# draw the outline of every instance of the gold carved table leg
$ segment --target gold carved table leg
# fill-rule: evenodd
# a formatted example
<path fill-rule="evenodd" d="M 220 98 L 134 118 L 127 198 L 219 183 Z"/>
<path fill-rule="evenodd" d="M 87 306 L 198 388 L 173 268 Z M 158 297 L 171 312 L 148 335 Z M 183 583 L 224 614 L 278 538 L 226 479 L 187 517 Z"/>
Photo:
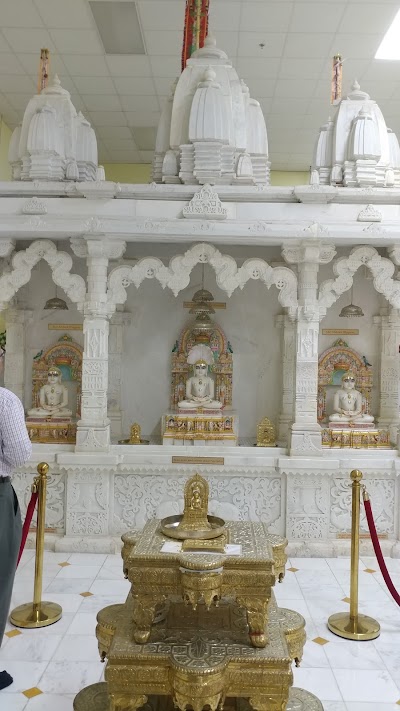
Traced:
<path fill-rule="evenodd" d="M 152 626 L 155 619 L 156 608 L 162 601 L 159 596 L 155 597 L 154 595 L 146 594 L 141 593 L 134 596 L 133 607 L 133 620 L 135 625 L 133 634 L 134 640 L 137 644 L 143 644 L 147 642 L 150 635 Z"/>
<path fill-rule="evenodd" d="M 110 711 L 135 711 L 145 704 L 147 700 L 147 696 L 143 695 L 133 696 L 127 692 L 123 694 L 110 694 Z"/>
<path fill-rule="evenodd" d="M 239 606 L 245 608 L 247 615 L 247 620 L 249 627 L 249 635 L 252 646 L 260 648 L 265 647 L 268 641 L 265 632 L 268 619 L 268 600 L 256 598 L 240 596 L 236 598 Z"/>

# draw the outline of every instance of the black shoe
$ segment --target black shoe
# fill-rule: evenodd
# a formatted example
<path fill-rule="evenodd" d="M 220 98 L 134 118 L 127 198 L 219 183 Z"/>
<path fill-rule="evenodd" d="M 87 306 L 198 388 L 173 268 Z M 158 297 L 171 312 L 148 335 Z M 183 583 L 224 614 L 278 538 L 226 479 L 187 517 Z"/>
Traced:
<path fill-rule="evenodd" d="M 13 683 L 13 678 L 5 671 L 1 671 L 0 674 L 0 690 L 1 690 L 8 687 L 9 686 Z"/>

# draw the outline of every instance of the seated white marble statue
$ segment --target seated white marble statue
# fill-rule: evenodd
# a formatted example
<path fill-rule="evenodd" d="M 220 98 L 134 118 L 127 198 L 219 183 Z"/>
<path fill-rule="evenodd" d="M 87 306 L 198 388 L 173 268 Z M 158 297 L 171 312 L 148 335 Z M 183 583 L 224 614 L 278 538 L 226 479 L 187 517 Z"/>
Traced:
<path fill-rule="evenodd" d="M 30 409 L 27 416 L 39 418 L 54 418 L 59 417 L 66 418 L 72 416 L 72 411 L 67 408 L 68 402 L 68 391 L 66 386 L 62 384 L 61 379 L 62 375 L 60 369 L 52 365 L 48 371 L 48 382 L 40 388 L 39 397 L 40 407 Z"/>
<path fill-rule="evenodd" d="M 353 424 L 371 424 L 375 421 L 372 415 L 362 413 L 362 393 L 355 389 L 355 385 L 356 379 L 353 373 L 347 372 L 342 377 L 342 387 L 335 393 L 333 406 L 334 412 L 329 418 L 329 422 L 336 426 L 339 422 L 346 425 Z"/>
<path fill-rule="evenodd" d="M 213 380 L 208 374 L 208 368 L 213 362 L 213 356 L 211 348 L 203 344 L 193 346 L 188 355 L 187 362 L 193 366 L 193 376 L 188 378 L 186 382 L 186 398 L 178 403 L 178 408 L 183 410 L 188 409 L 195 409 L 201 407 L 216 410 L 221 409 L 223 405 L 221 401 L 215 401 L 214 396 L 215 389 Z"/>

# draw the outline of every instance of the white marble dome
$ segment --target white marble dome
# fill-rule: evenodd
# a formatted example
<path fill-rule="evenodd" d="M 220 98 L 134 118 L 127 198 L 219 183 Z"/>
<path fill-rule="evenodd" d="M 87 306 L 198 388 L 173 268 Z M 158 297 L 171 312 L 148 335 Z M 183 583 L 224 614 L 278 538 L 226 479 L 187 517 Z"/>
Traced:
<path fill-rule="evenodd" d="M 86 181 L 94 181 L 99 179 L 97 148 L 97 142 L 95 134 L 89 123 L 80 112 L 78 114 L 72 103 L 69 92 L 62 87 L 56 74 L 52 83 L 29 101 L 21 125 L 14 130 L 10 142 L 8 159 L 12 169 L 13 180 Z"/>
<path fill-rule="evenodd" d="M 330 184 L 354 187 L 364 187 L 368 186 L 385 187 L 400 186 L 400 151 L 397 137 L 387 126 L 379 106 L 367 93 L 361 90 L 359 84 L 355 81 L 348 95 L 341 100 L 334 118 L 321 127 L 314 151 L 311 176 L 311 183 L 326 185 Z"/>
<path fill-rule="evenodd" d="M 204 47 L 194 52 L 173 88 L 163 110 L 158 129 L 153 167 L 153 178 L 154 182 L 198 184 L 253 184 L 260 183 L 269 184 L 270 164 L 268 160 L 268 145 L 265 121 L 259 103 L 250 97 L 248 88 L 239 78 L 225 52 L 217 48 L 215 40 L 207 36 Z"/>

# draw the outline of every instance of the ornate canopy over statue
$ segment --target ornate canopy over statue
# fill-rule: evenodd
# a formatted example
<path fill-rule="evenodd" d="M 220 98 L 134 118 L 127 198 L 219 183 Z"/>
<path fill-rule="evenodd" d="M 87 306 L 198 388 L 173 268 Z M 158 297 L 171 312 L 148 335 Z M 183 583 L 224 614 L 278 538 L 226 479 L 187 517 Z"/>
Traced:
<path fill-rule="evenodd" d="M 76 425 L 72 424 L 72 418 L 80 415 L 82 368 L 82 347 L 73 341 L 71 337 L 66 334 L 45 352 L 40 351 L 33 361 L 32 378 L 32 407 L 28 410 L 27 425 L 30 436 L 33 441 L 61 443 L 75 441 Z M 76 403 L 69 402 L 71 394 L 66 386 L 67 382 L 76 382 Z"/>
<path fill-rule="evenodd" d="M 362 356 L 354 350 L 342 339 L 337 339 L 334 344 L 320 355 L 318 365 L 318 420 L 320 423 L 325 422 L 329 413 L 327 413 L 327 391 L 331 386 L 335 386 L 338 390 L 342 385 L 342 377 L 351 372 L 355 374 L 355 389 L 361 393 L 362 397 L 362 414 L 366 415 L 370 414 L 371 395 L 373 383 L 373 367 L 365 364 Z"/>
<path fill-rule="evenodd" d="M 216 324 L 210 338 L 209 345 L 213 358 L 213 362 L 209 364 L 209 372 L 213 373 L 215 388 L 214 397 L 216 401 L 222 403 L 222 407 L 232 407 L 232 378 L 233 370 L 232 351 L 229 342 L 221 328 Z M 191 365 L 188 361 L 189 353 L 196 344 L 196 338 L 191 324 L 182 331 L 179 339 L 176 343 L 172 356 L 171 403 L 173 409 L 177 408 L 179 402 L 185 399 L 186 383 L 190 375 Z"/>

